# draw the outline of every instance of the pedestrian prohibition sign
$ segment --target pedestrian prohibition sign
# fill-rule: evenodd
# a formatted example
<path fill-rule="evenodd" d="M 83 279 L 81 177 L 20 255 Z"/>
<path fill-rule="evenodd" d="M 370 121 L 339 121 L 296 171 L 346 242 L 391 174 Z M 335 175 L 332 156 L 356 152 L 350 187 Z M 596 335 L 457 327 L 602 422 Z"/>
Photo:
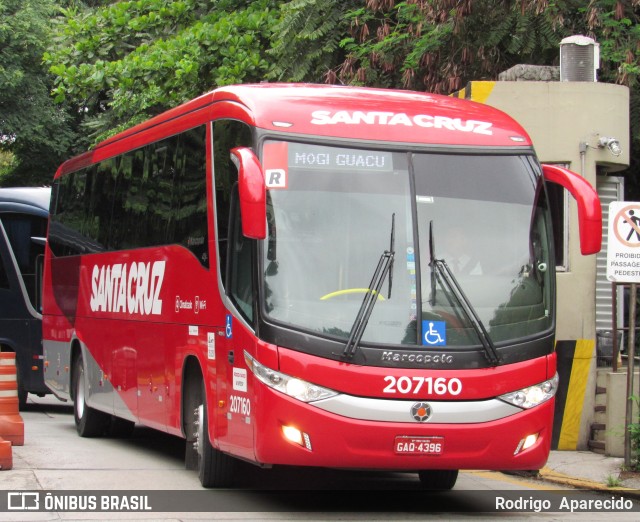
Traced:
<path fill-rule="evenodd" d="M 607 277 L 609 281 L 624 283 L 640 283 L 640 202 L 616 201 L 609 204 L 609 217 L 607 259 Z"/>

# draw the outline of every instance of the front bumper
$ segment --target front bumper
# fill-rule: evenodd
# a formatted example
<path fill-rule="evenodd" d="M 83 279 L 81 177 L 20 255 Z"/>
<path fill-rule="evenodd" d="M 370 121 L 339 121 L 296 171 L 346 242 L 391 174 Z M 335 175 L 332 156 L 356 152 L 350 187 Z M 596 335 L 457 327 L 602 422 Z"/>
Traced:
<path fill-rule="evenodd" d="M 356 411 L 358 400 L 364 404 L 378 399 L 356 399 L 350 402 L 350 410 L 341 410 L 342 414 L 324 410 L 312 403 L 301 403 L 258 383 L 256 396 L 255 455 L 259 463 L 359 469 L 400 470 L 451 469 L 529 470 L 540 469 L 546 462 L 550 448 L 554 406 L 553 399 L 527 411 L 512 407 L 502 408 L 503 416 L 479 422 L 477 412 L 481 410 L 497 411 L 501 409 L 494 399 L 490 401 L 439 402 L 429 401 L 435 412 L 432 419 L 446 419 L 447 422 L 415 422 L 408 416 L 406 422 L 367 419 L 365 410 L 359 418 L 345 415 L 347 411 Z M 444 449 L 440 455 L 419 455 L 395 454 L 395 441 L 398 436 L 421 437 L 443 437 Z M 283 426 L 295 427 L 308 437 L 309 447 L 291 442 L 283 436 Z M 390 409 L 395 413 L 387 418 L 394 419 L 400 410 L 408 412 L 416 401 L 394 400 Z M 537 435 L 537 440 L 532 446 L 515 454 L 520 442 L 529 435 Z M 457 412 L 445 415 L 436 413 L 443 409 Z"/>

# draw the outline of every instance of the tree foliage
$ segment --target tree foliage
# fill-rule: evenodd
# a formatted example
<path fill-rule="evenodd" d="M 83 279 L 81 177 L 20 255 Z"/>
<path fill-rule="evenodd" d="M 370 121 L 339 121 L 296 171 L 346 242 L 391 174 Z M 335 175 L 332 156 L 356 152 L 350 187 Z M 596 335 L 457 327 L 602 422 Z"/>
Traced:
<path fill-rule="evenodd" d="M 268 78 L 276 80 L 322 82 L 334 83 L 336 79 L 332 69 L 345 58 L 341 41 L 348 32 L 350 24 L 347 14 L 362 3 L 357 0 L 293 0 L 282 5 L 280 22 L 274 27 L 274 33 L 271 43 L 270 54 L 273 58 L 273 67 Z"/>
<path fill-rule="evenodd" d="M 64 107 L 55 105 L 49 95 L 51 78 L 41 64 L 41 56 L 49 42 L 49 28 L 55 5 L 54 0 L 0 0 L 0 184 L 40 184 L 50 182 L 55 169 L 70 147 L 74 137 L 70 124 L 70 119 Z"/>
<path fill-rule="evenodd" d="M 631 85 L 636 81 L 638 57 L 638 0 L 592 0 L 588 2 L 573 0 L 406 0 L 367 0 L 365 6 L 347 13 L 351 22 L 350 34 L 341 42 L 347 54 L 345 59 L 337 68 L 337 75 L 343 82 L 385 86 L 396 86 L 445 94 L 459 89 L 471 80 L 495 79 L 500 72 L 520 63 L 543 65 L 558 64 L 558 44 L 563 37 L 575 34 L 587 34 L 600 42 L 603 62 L 603 79 Z"/>
<path fill-rule="evenodd" d="M 84 126 L 95 139 L 100 139 L 218 86 L 262 80 L 269 67 L 266 55 L 273 27 L 277 20 L 277 0 L 238 1 L 226 0 L 127 0 L 92 9 L 66 8 L 57 30 L 58 35 L 51 50 L 44 54 L 44 60 L 56 78 L 53 94 L 57 102 L 72 100 L 86 111 Z"/>
<path fill-rule="evenodd" d="M 628 85 L 635 93 L 639 75 L 640 0 L 367 0 L 363 1 L 315 0 L 293 0 L 282 5 L 282 18 L 274 33 L 271 52 L 276 59 L 275 70 L 278 79 L 336 82 L 386 87 L 399 87 L 447 94 L 461 88 L 470 80 L 496 79 L 499 73 L 519 63 L 554 65 L 559 61 L 559 43 L 565 36 L 584 33 L 600 42 L 601 56 L 600 80 Z"/>

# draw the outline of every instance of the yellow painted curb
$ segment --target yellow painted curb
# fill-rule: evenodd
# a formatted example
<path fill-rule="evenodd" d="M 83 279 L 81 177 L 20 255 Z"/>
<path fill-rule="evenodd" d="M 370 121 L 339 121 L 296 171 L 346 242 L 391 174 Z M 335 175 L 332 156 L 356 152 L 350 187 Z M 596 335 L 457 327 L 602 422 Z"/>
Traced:
<path fill-rule="evenodd" d="M 640 490 L 622 487 L 608 487 L 606 484 L 586 479 L 582 479 L 568 476 L 545 467 L 539 471 L 540 479 L 559 484 L 567 485 L 579 489 L 584 489 L 600 491 L 628 496 L 636 498 L 640 498 Z"/>

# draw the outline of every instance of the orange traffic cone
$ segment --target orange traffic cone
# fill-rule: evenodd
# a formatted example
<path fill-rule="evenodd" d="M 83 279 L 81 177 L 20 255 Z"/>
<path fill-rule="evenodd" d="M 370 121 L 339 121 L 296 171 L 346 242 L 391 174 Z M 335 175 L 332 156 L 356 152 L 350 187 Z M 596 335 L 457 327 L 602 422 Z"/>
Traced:
<path fill-rule="evenodd" d="M 19 406 L 17 386 L 17 372 L 15 360 L 15 353 L 11 352 L 0 352 L 0 437 L 14 445 L 20 446 L 24 444 L 24 422 L 19 412 Z"/>
<path fill-rule="evenodd" d="M 12 447 L 10 441 L 6 441 L 0 438 L 0 470 L 8 470 L 12 469 L 12 463 L 13 465 L 12 456 Z"/>

